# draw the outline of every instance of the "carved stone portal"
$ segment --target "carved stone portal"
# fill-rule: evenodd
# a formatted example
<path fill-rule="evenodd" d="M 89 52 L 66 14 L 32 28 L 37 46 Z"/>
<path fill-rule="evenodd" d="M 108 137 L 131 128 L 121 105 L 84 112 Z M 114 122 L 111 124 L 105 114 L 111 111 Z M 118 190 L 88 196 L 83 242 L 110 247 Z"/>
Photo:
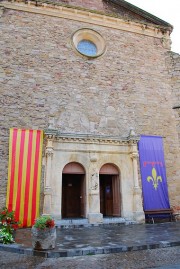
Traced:
<path fill-rule="evenodd" d="M 111 137 L 111 138 L 87 135 L 78 135 L 62 134 L 57 131 L 59 130 L 46 130 L 46 156 L 44 161 L 46 165 L 44 200 L 44 208 L 43 213 L 54 215 L 57 219 L 62 219 L 62 175 L 64 167 L 68 164 L 74 162 L 81 165 L 84 170 L 84 180 L 85 184 L 79 184 L 80 188 L 80 203 L 79 201 L 80 212 L 84 212 L 83 217 L 87 217 L 90 223 L 99 223 L 103 222 L 103 216 L 100 210 L 100 181 L 99 179 L 100 169 L 106 164 L 112 165 L 117 168 L 119 172 L 116 187 L 116 195 L 120 197 L 113 202 L 116 203 L 116 209 L 112 212 L 120 212 L 120 216 L 128 220 L 140 222 L 144 222 L 144 215 L 142 205 L 142 191 L 139 186 L 138 173 L 138 157 L 137 142 L 139 138 L 132 129 L 129 135 L 127 138 Z M 68 188 L 73 188 L 73 184 L 69 182 Z M 73 178 L 78 178 L 77 176 Z"/>

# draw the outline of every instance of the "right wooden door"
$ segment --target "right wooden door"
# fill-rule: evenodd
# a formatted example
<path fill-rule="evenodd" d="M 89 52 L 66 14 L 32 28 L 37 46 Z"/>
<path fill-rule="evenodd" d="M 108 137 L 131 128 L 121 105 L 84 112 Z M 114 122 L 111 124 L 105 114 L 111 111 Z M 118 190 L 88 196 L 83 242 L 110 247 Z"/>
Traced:
<path fill-rule="evenodd" d="M 119 178 L 118 176 L 110 175 L 100 175 L 100 213 L 104 214 L 102 215 L 111 217 L 120 216 L 120 199 L 119 182 Z"/>

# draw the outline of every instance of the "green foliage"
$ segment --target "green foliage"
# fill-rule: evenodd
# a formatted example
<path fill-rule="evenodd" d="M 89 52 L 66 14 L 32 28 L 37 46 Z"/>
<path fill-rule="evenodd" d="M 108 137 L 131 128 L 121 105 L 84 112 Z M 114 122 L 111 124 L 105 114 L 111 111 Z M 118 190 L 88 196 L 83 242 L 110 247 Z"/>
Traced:
<path fill-rule="evenodd" d="M 15 219 L 15 212 L 13 211 L 9 211 L 5 206 L 0 212 L 0 243 L 6 244 L 10 243 L 14 243 L 13 235 L 13 231 L 18 228 L 18 226 L 19 222 Z"/>
<path fill-rule="evenodd" d="M 6 227 L 1 227 L 0 230 L 0 243 L 6 244 L 10 244 L 15 242 L 13 237 L 12 233 L 8 231 Z"/>
<path fill-rule="evenodd" d="M 34 225 L 34 227 L 38 229 L 43 229 L 41 230 L 48 228 L 53 228 L 55 225 L 54 221 L 51 216 L 42 216 L 40 217 L 36 220 L 36 221 Z"/>

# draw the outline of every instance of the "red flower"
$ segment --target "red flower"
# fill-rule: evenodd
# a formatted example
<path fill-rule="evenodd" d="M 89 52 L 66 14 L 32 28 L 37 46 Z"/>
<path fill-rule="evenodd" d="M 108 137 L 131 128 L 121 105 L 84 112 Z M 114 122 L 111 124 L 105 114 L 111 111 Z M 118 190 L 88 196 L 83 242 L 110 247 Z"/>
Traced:
<path fill-rule="evenodd" d="M 12 224 L 12 228 L 15 230 L 18 229 L 18 224 Z"/>
<path fill-rule="evenodd" d="M 55 225 L 54 220 L 47 220 L 46 223 L 46 227 L 51 228 L 53 228 Z"/>
<path fill-rule="evenodd" d="M 1 212 L 2 215 L 6 215 L 6 211 L 5 210 Z"/>
<path fill-rule="evenodd" d="M 7 217 L 6 220 L 8 224 L 10 224 L 12 219 L 9 217 Z"/>

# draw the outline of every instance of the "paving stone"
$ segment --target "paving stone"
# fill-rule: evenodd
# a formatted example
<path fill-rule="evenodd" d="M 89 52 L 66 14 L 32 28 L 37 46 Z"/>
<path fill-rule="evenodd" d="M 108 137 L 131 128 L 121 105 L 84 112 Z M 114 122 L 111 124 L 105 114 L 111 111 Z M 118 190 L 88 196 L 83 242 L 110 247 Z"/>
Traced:
<path fill-rule="evenodd" d="M 2 250 L 24 254 L 50 258 L 80 256 L 103 254 L 122 252 L 135 251 L 180 246 L 180 222 L 165 222 L 167 223 L 147 224 L 125 225 L 118 226 L 114 225 L 103 225 L 95 227 L 88 227 L 69 229 L 63 229 L 57 228 L 57 236 L 56 247 L 54 250 L 40 251 L 33 251 L 31 247 L 31 229 L 21 229 L 17 230 L 16 236 L 15 240 L 17 244 L 11 245 L 4 245 L 0 244 L 0 250 Z"/>
<path fill-rule="evenodd" d="M 180 247 L 172 247 L 174 248 L 157 249 L 137 251 L 116 253 L 115 254 L 93 255 L 89 255 L 78 257 L 63 257 L 45 258 L 33 256 L 22 255 L 0 251 L 0 268 L 3 269 L 52 269 L 61 269 L 59 268 L 68 269 L 127 269 L 148 269 L 152 268 L 167 269 L 180 269 Z"/>

